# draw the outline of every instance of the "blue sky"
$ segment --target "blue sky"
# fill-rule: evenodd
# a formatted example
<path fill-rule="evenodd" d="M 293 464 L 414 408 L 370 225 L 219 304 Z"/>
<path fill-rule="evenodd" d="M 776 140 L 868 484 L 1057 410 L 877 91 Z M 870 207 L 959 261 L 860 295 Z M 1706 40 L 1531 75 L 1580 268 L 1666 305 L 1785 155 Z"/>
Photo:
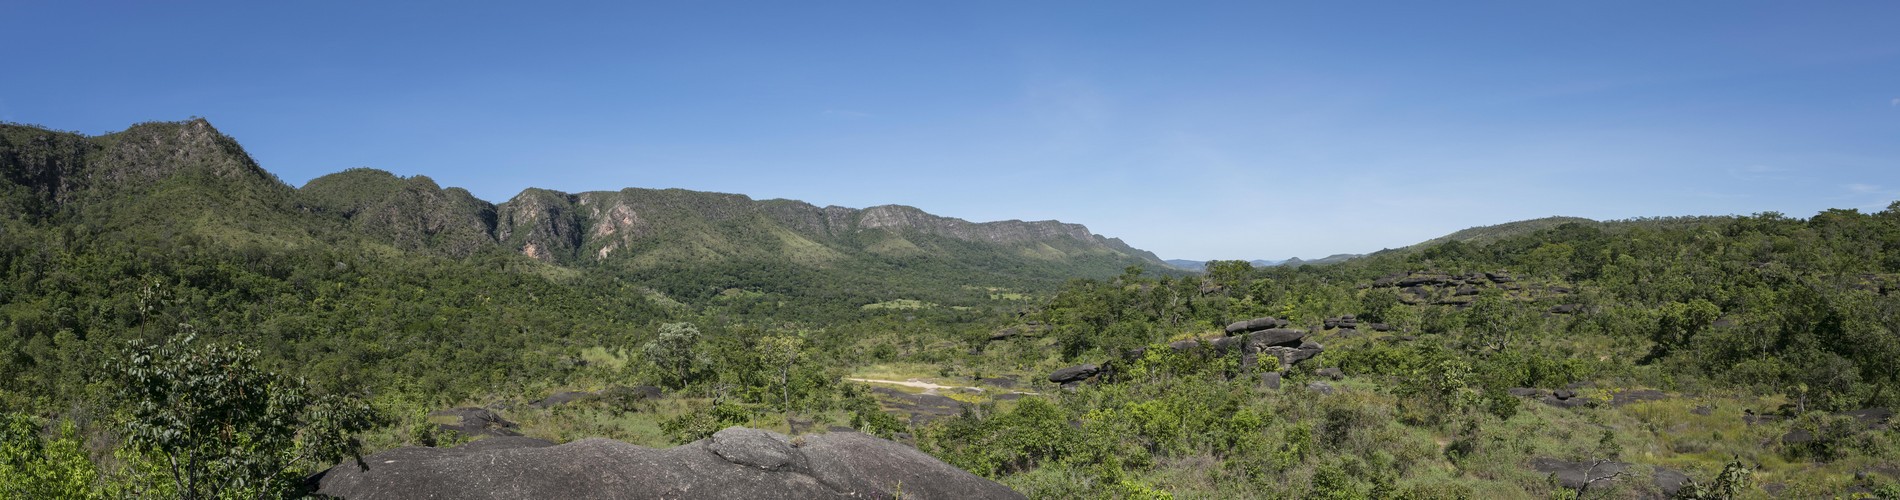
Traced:
<path fill-rule="evenodd" d="M 856 207 L 896 203 L 970 220 L 1055 219 L 1082 224 L 1168 258 L 1305 258 L 1402 246 L 1463 228 L 1552 215 L 1609 218 L 1778 211 L 1802 217 L 1833 207 L 1878 211 L 1900 197 L 1900 3 L 1888 2 L 865 2 L 701 2 L 565 4 L 282 2 L 14 2 L 0 16 L 0 38 L 10 49 L 0 81 L 0 119 L 91 133 L 116 131 L 135 122 L 202 116 L 241 142 L 264 166 L 294 185 L 339 169 L 364 166 L 435 179 L 498 203 L 531 186 L 572 191 L 679 187 Z"/>

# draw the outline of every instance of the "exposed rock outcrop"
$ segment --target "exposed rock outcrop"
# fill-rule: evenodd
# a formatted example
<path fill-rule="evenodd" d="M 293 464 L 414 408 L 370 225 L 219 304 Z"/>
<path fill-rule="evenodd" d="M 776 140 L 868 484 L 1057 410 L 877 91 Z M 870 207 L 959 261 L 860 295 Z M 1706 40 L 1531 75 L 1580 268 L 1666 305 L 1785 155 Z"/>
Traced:
<path fill-rule="evenodd" d="M 506 420 L 492 411 L 484 408 L 465 407 L 432 412 L 428 415 L 429 421 L 443 430 L 453 431 L 466 436 L 519 436 L 520 434 L 513 430 L 518 425 Z"/>
<path fill-rule="evenodd" d="M 1234 322 L 1226 326 L 1224 330 L 1227 334 L 1232 335 L 1243 334 L 1258 331 L 1277 328 L 1284 328 L 1290 324 L 1287 320 L 1270 317 L 1262 317 L 1248 320 Z"/>
<path fill-rule="evenodd" d="M 400 448 L 364 457 L 366 469 L 348 461 L 314 478 L 316 493 L 350 499 L 417 498 L 494 499 L 557 498 L 566 500 L 638 498 L 777 499 L 880 498 L 958 499 L 973 498 L 1024 498 L 1006 487 L 956 468 L 912 448 L 853 431 L 804 436 L 796 440 L 768 431 L 731 427 L 700 441 L 668 449 L 653 449 L 598 437 L 557 445 L 526 438 L 488 439 L 453 448 Z"/>
<path fill-rule="evenodd" d="M 1062 384 L 1081 381 L 1093 377 L 1101 371 L 1099 365 L 1089 364 L 1084 364 L 1060 369 L 1052 373 L 1047 379 L 1051 382 Z"/>
<path fill-rule="evenodd" d="M 1632 467 L 1641 468 L 1628 463 L 1604 460 L 1581 462 L 1572 462 L 1549 458 L 1535 458 L 1530 465 L 1533 470 L 1555 476 L 1559 485 L 1572 490 L 1603 489 L 1615 482 L 1627 480 L 1628 476 L 1639 472 Z M 1654 488 L 1665 498 L 1674 496 L 1689 480 L 1688 476 L 1678 471 L 1655 467 L 1651 476 Z"/>

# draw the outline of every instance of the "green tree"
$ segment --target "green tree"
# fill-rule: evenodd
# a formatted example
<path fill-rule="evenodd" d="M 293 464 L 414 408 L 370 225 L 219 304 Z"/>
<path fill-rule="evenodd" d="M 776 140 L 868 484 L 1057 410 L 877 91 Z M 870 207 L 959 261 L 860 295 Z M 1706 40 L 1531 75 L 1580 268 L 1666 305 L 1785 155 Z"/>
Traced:
<path fill-rule="evenodd" d="M 58 437 L 48 440 L 41 439 L 41 422 L 37 418 L 19 414 L 0 414 L 0 498 L 103 498 L 108 496 L 97 490 L 99 470 L 84 454 L 73 423 L 69 421 L 60 422 Z"/>
<path fill-rule="evenodd" d="M 187 334 L 161 344 L 134 341 L 121 358 L 112 362 L 109 370 L 130 410 L 124 439 L 134 452 L 159 460 L 175 494 L 186 499 L 278 496 L 287 494 L 306 472 L 326 467 L 347 456 L 360 460 L 361 444 L 353 435 L 380 425 L 381 418 L 368 404 L 341 396 L 314 394 L 301 379 L 291 379 L 260 368 L 256 352 L 245 348 L 195 343 L 193 335 Z"/>
<path fill-rule="evenodd" d="M 703 336 L 699 329 L 690 322 L 666 323 L 660 327 L 658 336 L 643 347 L 642 352 L 648 361 L 659 370 L 662 380 L 661 385 L 674 389 L 685 387 L 693 381 L 698 371 L 711 362 L 699 349 Z"/>
<path fill-rule="evenodd" d="M 785 334 L 764 337 L 759 344 L 760 353 L 769 368 L 776 371 L 778 384 L 780 389 L 782 409 L 789 419 L 792 408 L 790 392 L 792 367 L 804 358 L 804 339 L 796 335 Z"/>
<path fill-rule="evenodd" d="M 1652 353 L 1651 358 L 1660 358 L 1678 349 L 1686 347 L 1702 331 L 1712 324 L 1721 312 L 1716 305 L 1706 300 L 1697 298 L 1687 303 L 1673 302 L 1666 304 L 1660 309 L 1656 328 L 1652 333 L 1652 339 L 1656 344 L 1656 350 Z"/>

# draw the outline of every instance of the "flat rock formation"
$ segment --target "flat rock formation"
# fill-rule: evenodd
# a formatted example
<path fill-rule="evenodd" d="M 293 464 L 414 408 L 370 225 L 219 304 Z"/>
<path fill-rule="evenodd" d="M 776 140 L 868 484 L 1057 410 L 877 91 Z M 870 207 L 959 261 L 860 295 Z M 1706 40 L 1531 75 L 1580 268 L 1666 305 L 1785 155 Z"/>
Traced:
<path fill-rule="evenodd" d="M 955 468 L 910 447 L 856 432 L 841 432 L 804 436 L 796 440 L 767 431 L 732 426 L 707 439 L 668 449 L 654 449 L 602 438 L 591 438 L 559 445 L 524 437 L 491 438 L 452 448 L 405 447 L 364 457 L 365 468 L 349 461 L 313 478 L 317 494 L 349 499 L 510 499 L 549 498 L 567 500 L 602 499 L 811 499 L 844 498 L 1009 499 L 1024 497 L 1005 486 Z"/>

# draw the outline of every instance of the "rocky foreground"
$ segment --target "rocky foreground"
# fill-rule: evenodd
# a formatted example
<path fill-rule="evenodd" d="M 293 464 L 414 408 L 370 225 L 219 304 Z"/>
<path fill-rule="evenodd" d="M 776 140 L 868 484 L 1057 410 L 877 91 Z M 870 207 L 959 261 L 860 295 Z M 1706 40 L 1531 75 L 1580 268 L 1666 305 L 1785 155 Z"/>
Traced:
<path fill-rule="evenodd" d="M 565 500 L 666 498 L 671 499 L 821 499 L 826 498 L 999 499 L 1024 497 L 1007 487 L 956 468 L 907 446 L 857 432 L 837 432 L 791 438 L 772 432 L 734 426 L 715 433 L 712 437 L 669 449 L 653 449 L 598 437 L 558 445 L 542 440 L 518 436 L 488 438 L 452 448 L 405 447 L 365 456 L 361 464 L 346 462 L 313 478 L 316 494 L 349 499 L 491 499 L 556 498 Z"/>

